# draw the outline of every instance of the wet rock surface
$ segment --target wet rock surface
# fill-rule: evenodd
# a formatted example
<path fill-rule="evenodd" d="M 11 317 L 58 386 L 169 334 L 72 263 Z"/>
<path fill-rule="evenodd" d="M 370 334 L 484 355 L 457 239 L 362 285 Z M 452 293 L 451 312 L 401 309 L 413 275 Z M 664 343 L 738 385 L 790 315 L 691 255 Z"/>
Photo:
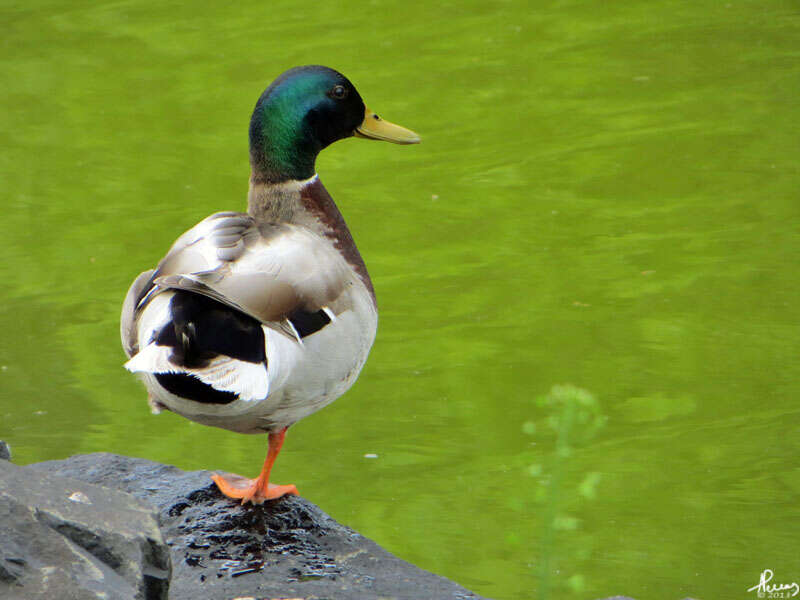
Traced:
<path fill-rule="evenodd" d="M 368 539 L 335 521 L 313 504 L 300 497 L 292 496 L 258 506 L 243 506 L 222 496 L 212 484 L 207 471 L 185 472 L 173 467 L 145 460 L 101 453 L 30 465 L 24 469 L 71 477 L 131 494 L 157 510 L 162 534 L 169 546 L 172 560 L 172 577 L 169 596 L 172 600 L 253 598 L 354 599 L 479 599 L 476 595 L 451 581 L 420 569 L 393 556 Z"/>
<path fill-rule="evenodd" d="M 122 600 L 167 599 L 170 573 L 169 549 L 162 538 L 156 513 L 148 506 L 130 495 L 74 479 L 34 472 L 0 460 L 0 596 L 4 599 L 68 599 L 112 598 Z"/>

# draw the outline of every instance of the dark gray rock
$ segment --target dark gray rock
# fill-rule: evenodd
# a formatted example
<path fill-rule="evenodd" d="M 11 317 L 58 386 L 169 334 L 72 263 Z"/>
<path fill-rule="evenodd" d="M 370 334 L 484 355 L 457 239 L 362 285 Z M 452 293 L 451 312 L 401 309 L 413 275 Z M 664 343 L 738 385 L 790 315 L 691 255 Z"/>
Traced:
<path fill-rule="evenodd" d="M 126 600 L 167 599 L 170 574 L 170 554 L 158 527 L 157 516 L 150 507 L 130 495 L 74 479 L 56 476 L 0 461 L 0 597 L 30 600 L 59 598 L 64 600 L 98 598 Z"/>
<path fill-rule="evenodd" d="M 4 441 L 0 440 L 0 459 L 10 461 L 12 456 L 10 446 Z"/>
<path fill-rule="evenodd" d="M 210 481 L 208 471 L 187 472 L 150 461 L 109 454 L 92 454 L 30 465 L 26 469 L 69 476 L 132 494 L 158 510 L 162 533 L 171 550 L 173 570 L 170 600 L 228 600 L 239 597 L 269 598 L 370 599 L 480 599 L 477 595 L 444 578 L 422 570 L 393 556 L 368 539 L 335 521 L 313 504 L 300 497 L 292 496 L 258 506 L 243 506 L 221 495 Z"/>

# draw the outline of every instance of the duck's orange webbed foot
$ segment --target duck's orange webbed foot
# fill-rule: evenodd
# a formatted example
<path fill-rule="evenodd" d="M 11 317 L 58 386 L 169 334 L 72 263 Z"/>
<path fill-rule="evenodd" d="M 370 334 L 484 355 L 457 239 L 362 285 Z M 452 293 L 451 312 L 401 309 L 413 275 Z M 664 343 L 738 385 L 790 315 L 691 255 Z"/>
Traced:
<path fill-rule="evenodd" d="M 276 499 L 286 495 L 298 495 L 297 488 L 293 485 L 277 485 L 269 483 L 271 469 L 281 449 L 286 432 L 285 428 L 276 433 L 270 433 L 268 437 L 269 444 L 268 451 L 261 474 L 255 479 L 250 479 L 234 474 L 214 474 L 211 478 L 223 494 L 228 497 L 242 500 L 242 504 L 249 502 L 260 504 L 267 500 Z"/>
<path fill-rule="evenodd" d="M 230 498 L 241 499 L 243 505 L 249 502 L 256 504 L 261 504 L 265 501 L 279 498 L 285 495 L 299 495 L 295 485 L 279 485 L 267 483 L 265 490 L 258 479 L 250 479 L 236 474 L 214 474 L 211 478 L 223 494 Z"/>

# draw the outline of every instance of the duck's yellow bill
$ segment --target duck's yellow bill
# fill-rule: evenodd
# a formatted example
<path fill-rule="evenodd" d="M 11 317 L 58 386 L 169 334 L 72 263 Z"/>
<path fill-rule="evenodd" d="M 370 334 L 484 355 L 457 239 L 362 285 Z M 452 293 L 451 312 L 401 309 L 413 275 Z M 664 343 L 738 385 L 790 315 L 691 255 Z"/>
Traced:
<path fill-rule="evenodd" d="M 375 113 L 368 108 L 365 108 L 365 117 L 362 123 L 355 131 L 355 136 L 365 138 L 387 141 L 399 144 L 415 144 L 420 142 L 420 138 L 418 134 L 410 130 L 382 119 Z"/>

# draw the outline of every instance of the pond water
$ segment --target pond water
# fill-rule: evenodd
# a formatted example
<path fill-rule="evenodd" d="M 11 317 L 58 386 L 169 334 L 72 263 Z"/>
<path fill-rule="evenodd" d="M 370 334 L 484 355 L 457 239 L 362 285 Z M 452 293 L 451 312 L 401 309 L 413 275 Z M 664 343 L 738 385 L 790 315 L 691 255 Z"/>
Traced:
<path fill-rule="evenodd" d="M 156 262 L 179 234 L 212 212 L 245 207 L 248 118 L 259 93 L 281 71 L 296 64 L 325 63 L 350 76 L 369 105 L 387 118 L 420 132 L 424 143 L 412 148 L 347 139 L 322 153 L 317 170 L 345 215 L 373 276 L 381 311 L 378 339 L 357 385 L 335 404 L 292 427 L 274 474 L 331 514 L 401 557 L 497 599 L 629 595 L 642 599 L 749 598 L 763 569 L 773 569 L 776 582 L 800 581 L 800 486 L 799 235 L 800 15 L 796 1 L 450 2 L 240 3 L 234 8 L 202 3 L 52 1 L 3 3 L 0 187 L 3 291 L 0 314 L 0 431 L 20 464 L 94 451 L 123 453 L 178 465 L 255 474 L 263 461 L 266 439 L 198 426 L 172 414 L 149 415 L 143 389 L 122 367 L 117 315 L 131 278 Z"/>

